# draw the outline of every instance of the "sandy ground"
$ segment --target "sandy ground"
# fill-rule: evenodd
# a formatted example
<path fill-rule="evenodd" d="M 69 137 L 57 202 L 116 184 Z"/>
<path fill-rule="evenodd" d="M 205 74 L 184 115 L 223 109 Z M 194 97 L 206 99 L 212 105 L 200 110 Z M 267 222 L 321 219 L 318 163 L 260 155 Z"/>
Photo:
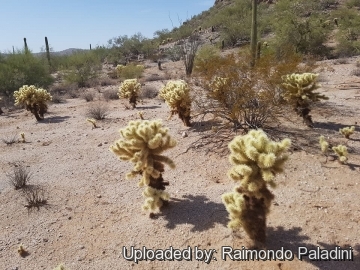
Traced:
<path fill-rule="evenodd" d="M 236 233 L 227 228 L 228 215 L 221 200 L 221 194 L 232 190 L 235 184 L 225 175 L 230 166 L 227 156 L 219 156 L 213 151 L 207 154 L 204 149 L 190 150 L 182 155 L 192 141 L 197 140 L 199 123 L 193 128 L 185 128 L 177 117 L 167 120 L 169 111 L 165 103 L 157 99 L 147 99 L 134 110 L 125 110 L 126 100 L 115 100 L 107 102 L 109 113 L 105 120 L 97 122 L 100 128 L 92 129 L 91 124 L 86 121 L 86 109 L 99 101 L 87 102 L 82 99 L 69 99 L 64 104 L 51 104 L 43 122 L 37 123 L 31 114 L 23 110 L 7 111 L 0 118 L 0 138 L 6 138 L 24 131 L 27 143 L 0 144 L 0 270 L 52 269 L 62 263 L 69 269 L 314 269 L 360 269 L 359 203 L 360 199 L 360 118 L 360 78 L 350 75 L 358 58 L 350 58 L 346 64 L 333 65 L 331 61 L 324 61 L 320 79 L 323 86 L 320 90 L 331 98 L 313 109 L 314 129 L 307 129 L 295 115 L 283 123 L 279 133 L 283 137 L 289 136 L 298 147 L 292 151 L 285 173 L 276 178 L 278 187 L 272 191 L 276 197 L 267 221 L 268 250 L 285 250 L 293 259 L 270 261 L 254 260 L 233 261 L 228 257 L 222 258 L 226 250 L 248 248 L 249 242 L 243 230 Z M 138 119 L 138 111 L 143 111 L 145 119 L 163 119 L 163 124 L 170 128 L 170 134 L 178 141 L 178 145 L 166 153 L 176 162 L 176 168 L 172 170 L 167 167 L 163 177 L 171 183 L 167 189 L 171 196 L 170 204 L 154 220 L 141 210 L 143 199 L 137 183 L 140 179 L 126 180 L 124 175 L 131 169 L 131 164 L 119 160 L 108 148 L 119 137 L 119 130 L 131 120 Z M 29 167 L 32 174 L 29 184 L 42 186 L 46 191 L 48 205 L 29 211 L 24 207 L 25 201 L 21 191 L 10 186 L 6 174 L 13 171 L 13 161 Z M 129 261 L 124 258 L 131 256 L 131 247 L 138 249 L 175 249 L 184 250 L 182 261 Z M 329 137 L 333 143 L 347 143 L 350 157 L 347 166 L 331 160 L 325 162 L 318 145 L 319 133 Z M 318 248 L 330 250 L 339 247 L 346 249 L 352 248 L 353 261 L 318 261 L 306 256 L 299 259 L 300 252 Z M 173 77 L 180 76 L 182 63 L 163 63 L 164 71 L 157 71 L 156 64 L 146 70 L 147 74 L 174 72 Z M 355 125 L 357 131 L 348 141 L 338 133 L 338 128 Z M 28 257 L 20 257 L 17 250 L 21 243 L 28 252 Z M 159 88 L 164 82 L 154 81 L 144 83 Z M 188 137 L 181 137 L 184 130 L 188 132 Z M 101 88 L 119 88 L 115 85 Z M 206 262 L 204 250 L 210 259 Z"/>

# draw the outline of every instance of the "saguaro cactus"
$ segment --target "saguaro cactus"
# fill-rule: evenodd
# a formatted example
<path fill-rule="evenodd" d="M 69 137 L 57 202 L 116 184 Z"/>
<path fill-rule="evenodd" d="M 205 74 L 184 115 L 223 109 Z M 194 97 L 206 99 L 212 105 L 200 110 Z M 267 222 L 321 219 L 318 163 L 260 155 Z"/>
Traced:
<path fill-rule="evenodd" d="M 129 121 L 128 126 L 120 130 L 122 138 L 118 140 L 109 149 L 122 160 L 133 162 L 135 167 L 126 176 L 127 179 L 132 178 L 139 174 L 143 176 L 138 186 L 147 186 L 143 193 L 145 199 L 144 210 L 148 210 L 155 211 L 160 209 L 163 204 L 169 200 L 169 194 L 165 190 L 165 186 L 170 184 L 164 181 L 162 174 L 164 171 L 164 164 L 168 164 L 173 169 L 175 166 L 174 162 L 167 157 L 161 155 L 162 152 L 175 146 L 176 142 L 168 133 L 168 129 L 162 126 L 162 122 L 159 120 L 150 121 L 146 120 Z"/>
<path fill-rule="evenodd" d="M 46 52 L 47 57 L 49 65 L 51 66 L 50 56 L 50 52 L 49 45 L 47 37 L 45 37 Z"/>
<path fill-rule="evenodd" d="M 230 153 L 229 160 L 233 166 L 228 172 L 228 177 L 241 183 L 232 192 L 222 195 L 222 199 L 230 216 L 230 221 L 227 227 L 235 229 L 242 227 L 249 236 L 255 243 L 265 244 L 266 240 L 266 216 L 270 210 L 271 201 L 274 199 L 274 195 L 269 191 L 268 186 L 273 187 L 276 185 L 274 181 L 275 176 L 283 171 L 283 166 L 288 157 L 287 151 L 291 143 L 290 139 L 285 139 L 280 142 L 271 141 L 263 131 L 259 130 L 251 130 L 247 135 L 235 137 L 229 144 Z"/>
<path fill-rule="evenodd" d="M 25 53 L 28 53 L 28 49 L 27 42 L 26 38 L 24 38 L 24 47 Z"/>

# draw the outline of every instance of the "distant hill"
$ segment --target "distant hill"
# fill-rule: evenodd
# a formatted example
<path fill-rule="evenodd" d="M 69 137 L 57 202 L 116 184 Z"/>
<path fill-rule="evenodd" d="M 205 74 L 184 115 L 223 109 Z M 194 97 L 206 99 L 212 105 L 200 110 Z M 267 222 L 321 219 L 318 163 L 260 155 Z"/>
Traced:
<path fill-rule="evenodd" d="M 68 49 L 56 52 L 51 52 L 50 51 L 51 55 L 62 56 L 66 55 L 70 55 L 77 52 L 87 51 L 89 50 L 81 49 L 74 48 L 70 48 Z M 38 53 L 33 53 L 33 55 L 40 56 L 46 52 L 40 52 Z"/>

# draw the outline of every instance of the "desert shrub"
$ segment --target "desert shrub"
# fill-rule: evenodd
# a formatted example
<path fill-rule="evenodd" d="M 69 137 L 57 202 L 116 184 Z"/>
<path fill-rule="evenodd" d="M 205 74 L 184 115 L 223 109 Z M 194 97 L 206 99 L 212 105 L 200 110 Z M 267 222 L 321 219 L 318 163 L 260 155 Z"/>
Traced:
<path fill-rule="evenodd" d="M 15 134 L 8 136 L 4 138 L 2 138 L 2 142 L 4 142 L 7 146 L 8 144 L 8 146 L 13 144 L 17 142 L 17 135 Z"/>
<path fill-rule="evenodd" d="M 86 91 L 88 92 L 83 93 L 82 96 L 86 101 L 87 102 L 93 101 L 95 96 L 96 95 L 92 92 Z"/>
<path fill-rule="evenodd" d="M 47 204 L 47 199 L 46 192 L 44 188 L 39 186 L 29 186 L 23 190 L 26 203 L 24 206 L 25 207 L 30 211 L 32 208 L 36 208 L 38 211 L 42 206 L 46 206 L 48 203 Z"/>
<path fill-rule="evenodd" d="M 119 99 L 118 92 L 116 89 L 109 89 L 104 91 L 102 92 L 104 93 L 102 93 L 105 100 L 107 101 L 111 100 L 115 100 Z"/>
<path fill-rule="evenodd" d="M 131 63 L 125 66 L 123 65 L 119 65 L 116 67 L 117 73 L 119 78 L 123 80 L 132 79 L 137 79 L 141 77 L 144 71 L 144 66 L 142 65 L 136 65 Z"/>
<path fill-rule="evenodd" d="M 360 8 L 360 0 L 347 0 L 349 1 L 345 1 L 347 2 L 345 3 L 348 8 L 350 9 L 354 7 Z"/>
<path fill-rule="evenodd" d="M 109 111 L 109 109 L 107 105 L 103 103 L 99 102 L 97 103 L 92 103 L 88 108 L 86 114 L 87 117 L 97 119 L 95 120 L 100 120 L 105 119 Z"/>
<path fill-rule="evenodd" d="M 356 76 L 360 77 L 360 68 L 359 68 L 352 70 L 350 74 L 350 75 L 355 76 Z"/>
<path fill-rule="evenodd" d="M 71 55 L 67 60 L 63 68 L 64 78 L 67 83 L 76 83 L 80 87 L 86 87 L 87 83 L 91 80 L 98 77 L 99 73 L 101 69 L 101 63 L 100 59 L 97 55 L 90 52 L 78 52 Z"/>
<path fill-rule="evenodd" d="M 164 191 L 169 182 L 165 182 L 162 176 L 166 164 L 172 168 L 176 167 L 174 163 L 170 158 L 162 155 L 162 152 L 175 146 L 176 142 L 169 134 L 169 130 L 162 126 L 162 122 L 159 120 L 150 121 L 146 120 L 139 120 L 135 121 L 130 121 L 126 127 L 120 130 L 121 138 L 112 145 L 110 149 L 120 160 L 129 161 L 135 164 L 133 168 L 126 176 L 128 179 L 136 177 L 138 174 L 142 176 L 139 186 L 147 186 L 143 193 L 145 200 L 143 207 L 144 210 L 157 211 L 166 203 L 169 201 L 169 194 Z"/>
<path fill-rule="evenodd" d="M 220 50 L 215 47 L 211 45 L 203 45 L 197 52 L 194 61 L 194 71 L 200 74 L 206 74 L 207 71 L 210 66 L 220 58 Z"/>
<path fill-rule="evenodd" d="M 325 24 L 327 17 L 323 15 L 318 2 L 314 1 L 299 0 L 295 1 L 281 0 L 275 5 L 273 14 L 274 18 L 272 21 L 272 27 L 276 35 L 276 46 L 282 46 L 280 45 L 290 44 L 294 46 L 298 52 L 307 54 L 308 53 L 316 55 L 327 55 L 329 51 L 324 44 L 327 40 L 330 32 L 334 27 L 334 23 Z"/>
<path fill-rule="evenodd" d="M 51 93 L 52 99 L 52 101 L 50 101 L 54 104 L 57 104 L 64 103 L 66 100 L 63 96 L 57 93 Z"/>
<path fill-rule="evenodd" d="M 338 44 L 336 48 L 336 53 L 338 57 L 348 57 L 360 54 L 360 42 L 357 40 L 360 34 L 360 16 L 356 10 L 349 8 L 343 7 L 333 11 L 333 16 L 339 18 L 339 30 L 335 37 Z"/>
<path fill-rule="evenodd" d="M 334 62 L 335 65 L 342 64 L 347 64 L 348 62 L 349 61 L 345 58 L 338 58 L 340 59 L 336 59 Z"/>
<path fill-rule="evenodd" d="M 251 59 L 250 51 L 246 50 L 220 57 L 210 65 L 205 62 L 200 62 L 198 69 L 207 71 L 201 73 L 199 82 L 204 90 L 194 93 L 194 103 L 198 115 L 212 115 L 214 121 L 222 121 L 221 128 L 237 130 L 242 128 L 247 130 L 251 128 L 262 128 L 266 120 L 275 120 L 286 107 L 282 98 L 282 91 L 279 87 L 282 81 L 280 76 L 287 74 L 290 70 L 295 71 L 304 68 L 297 65 L 301 62 L 301 57 L 289 48 L 283 48 L 280 54 L 273 52 L 266 53 L 257 61 L 255 66 L 252 69 L 249 64 Z"/>
<path fill-rule="evenodd" d="M 142 99 L 147 98 L 151 99 L 156 97 L 158 94 L 158 89 L 155 87 L 150 85 L 146 85 L 141 88 L 140 96 L 138 96 Z"/>
<path fill-rule="evenodd" d="M 31 177 L 31 174 L 29 168 L 21 164 L 15 164 L 14 162 L 14 168 L 12 173 L 5 174 L 7 175 L 9 183 L 16 189 L 16 190 L 25 187 L 28 183 Z"/>
<path fill-rule="evenodd" d="M 15 105 L 20 105 L 25 107 L 27 111 L 30 111 L 35 117 L 39 121 L 44 120 L 44 113 L 46 113 L 48 108 L 46 102 L 51 101 L 52 97 L 46 90 L 41 88 L 37 88 L 33 85 L 27 86 L 29 85 L 25 85 L 18 90 L 14 92 Z"/>
<path fill-rule="evenodd" d="M 48 65 L 43 63 L 40 58 L 33 56 L 30 52 L 26 53 L 23 51 L 19 51 L 14 54 L 10 53 L 6 56 L 0 55 L 0 93 L 4 94 L 7 96 L 12 96 L 13 92 L 17 90 L 24 85 L 37 85 L 35 86 L 46 88 L 53 83 L 54 79 L 50 74 L 50 71 Z"/>
<path fill-rule="evenodd" d="M 343 35 L 341 37 L 341 33 L 343 32 L 339 32 L 340 37 L 338 37 L 338 43 L 336 49 L 336 56 L 341 57 L 349 57 L 353 56 L 358 55 L 360 54 L 360 43 L 359 41 L 355 41 L 349 40 Z"/>
<path fill-rule="evenodd" d="M 172 46 L 174 47 L 167 48 L 165 51 L 166 56 L 172 61 L 175 62 L 180 61 L 183 54 L 182 49 L 180 46 Z"/>
<path fill-rule="evenodd" d="M 138 83 L 137 79 L 127 79 L 120 85 L 118 94 L 119 98 L 128 98 L 129 100 L 129 102 L 132 106 L 134 108 L 136 107 L 137 99 L 138 99 L 141 87 L 141 85 L 142 84 Z"/>
<path fill-rule="evenodd" d="M 107 86 L 116 85 L 117 83 L 116 79 L 115 81 L 114 78 L 105 77 L 101 77 L 99 80 L 100 87 L 101 86 Z"/>

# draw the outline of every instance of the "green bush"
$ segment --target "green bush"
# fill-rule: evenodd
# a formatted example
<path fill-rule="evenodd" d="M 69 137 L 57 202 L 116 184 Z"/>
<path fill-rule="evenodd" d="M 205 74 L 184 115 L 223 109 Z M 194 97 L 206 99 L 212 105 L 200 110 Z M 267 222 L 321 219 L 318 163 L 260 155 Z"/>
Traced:
<path fill-rule="evenodd" d="M 144 71 L 144 66 L 142 65 L 136 65 L 132 63 L 122 67 L 121 71 L 118 71 L 118 76 L 121 80 L 132 79 L 137 79 L 141 77 Z"/>
<path fill-rule="evenodd" d="M 63 72 L 65 81 L 70 84 L 75 83 L 80 87 L 84 87 L 88 84 L 91 79 L 97 78 L 101 69 L 101 60 L 99 56 L 95 53 L 91 52 L 78 52 L 68 57 L 66 61 L 63 66 Z"/>
<path fill-rule="evenodd" d="M 214 62 L 218 61 L 220 57 L 220 51 L 215 46 L 209 45 L 203 45 L 197 52 L 194 62 L 194 71 L 200 74 L 206 74 L 207 70 L 210 69 Z"/>
<path fill-rule="evenodd" d="M 0 54 L 0 93 L 4 94 L 8 96 L 12 96 L 13 92 L 17 90 L 24 85 L 36 85 L 37 87 L 46 88 L 51 85 L 54 80 L 50 73 L 48 65 L 43 62 L 42 59 L 31 54 L 31 52 L 26 53 L 23 51 L 19 51 L 14 54 L 9 53 L 5 56 Z"/>
<path fill-rule="evenodd" d="M 360 8 L 360 0 L 349 0 L 345 3 L 348 8 L 352 8 L 355 7 Z"/>
<path fill-rule="evenodd" d="M 360 34 L 360 16 L 356 10 L 344 7 L 333 12 L 332 15 L 337 18 L 338 18 L 339 30 L 336 36 L 336 40 L 338 44 L 336 49 L 336 53 L 338 57 L 348 57 L 360 54 L 360 42 L 357 40 Z"/>
<path fill-rule="evenodd" d="M 286 44 L 290 44 L 299 52 L 306 54 L 320 55 L 323 56 L 329 54 L 329 49 L 324 45 L 328 38 L 330 31 L 334 28 L 334 24 L 331 20 L 328 21 L 329 17 L 323 14 L 319 3 L 314 1 L 298 0 L 299 1 L 281 0 L 277 2 L 274 8 L 272 24 L 272 28 L 276 35 L 276 42 L 275 46 L 280 47 Z"/>

